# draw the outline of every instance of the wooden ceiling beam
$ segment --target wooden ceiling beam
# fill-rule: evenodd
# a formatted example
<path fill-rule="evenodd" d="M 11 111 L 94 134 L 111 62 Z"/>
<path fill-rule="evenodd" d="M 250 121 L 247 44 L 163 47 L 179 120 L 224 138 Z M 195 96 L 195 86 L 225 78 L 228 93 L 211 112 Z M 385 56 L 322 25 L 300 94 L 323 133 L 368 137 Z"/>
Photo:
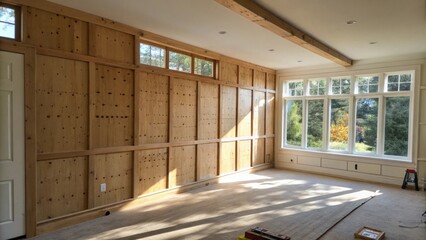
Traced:
<path fill-rule="evenodd" d="M 287 40 L 288 40 L 308 50 L 334 62 L 345 67 L 348 67 L 352 65 L 353 60 L 334 49 L 321 42 L 313 37 L 273 14 L 273 13 L 267 10 L 252 0 L 215 0 L 220 4 L 253 22 L 263 27 Z"/>

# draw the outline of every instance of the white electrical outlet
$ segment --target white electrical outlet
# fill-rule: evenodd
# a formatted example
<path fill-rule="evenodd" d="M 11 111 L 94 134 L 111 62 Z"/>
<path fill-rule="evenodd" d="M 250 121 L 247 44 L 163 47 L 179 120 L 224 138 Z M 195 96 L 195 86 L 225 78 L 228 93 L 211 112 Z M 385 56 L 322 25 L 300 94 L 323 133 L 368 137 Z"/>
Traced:
<path fill-rule="evenodd" d="M 106 183 L 101 183 L 100 186 L 100 191 L 102 192 L 106 192 Z"/>

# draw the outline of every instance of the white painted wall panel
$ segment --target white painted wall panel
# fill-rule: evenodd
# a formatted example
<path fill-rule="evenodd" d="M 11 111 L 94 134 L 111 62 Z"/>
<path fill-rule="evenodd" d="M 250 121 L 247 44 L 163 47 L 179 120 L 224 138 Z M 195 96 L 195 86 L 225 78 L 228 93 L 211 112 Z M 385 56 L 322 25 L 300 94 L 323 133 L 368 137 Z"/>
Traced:
<path fill-rule="evenodd" d="M 347 170 L 347 161 L 338 160 L 328 159 L 322 159 L 322 164 L 321 166 L 325 168 L 338 169 L 343 170 Z"/>

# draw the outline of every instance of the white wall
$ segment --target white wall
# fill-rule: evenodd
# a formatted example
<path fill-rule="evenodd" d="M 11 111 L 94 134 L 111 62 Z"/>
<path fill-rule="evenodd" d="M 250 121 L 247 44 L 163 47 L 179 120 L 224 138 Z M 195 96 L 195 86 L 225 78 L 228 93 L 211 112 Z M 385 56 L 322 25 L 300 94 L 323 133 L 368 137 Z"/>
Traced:
<path fill-rule="evenodd" d="M 335 65 L 320 66 L 308 68 L 286 69 L 277 71 L 277 107 L 276 146 L 275 167 L 280 168 L 294 169 L 311 172 L 369 181 L 380 182 L 401 185 L 406 168 L 417 168 L 420 179 L 426 179 L 426 57 L 422 55 L 389 60 L 385 59 L 380 59 L 359 61 L 349 68 L 339 67 Z M 413 158 L 413 162 L 393 161 L 369 157 L 351 156 L 333 153 L 317 152 L 310 152 L 294 149 L 285 149 L 281 147 L 283 114 L 282 107 L 282 87 L 283 81 L 289 80 L 322 77 L 355 75 L 368 73 L 410 70 L 412 69 L 416 70 L 415 83 L 414 104 L 414 115 Z"/>

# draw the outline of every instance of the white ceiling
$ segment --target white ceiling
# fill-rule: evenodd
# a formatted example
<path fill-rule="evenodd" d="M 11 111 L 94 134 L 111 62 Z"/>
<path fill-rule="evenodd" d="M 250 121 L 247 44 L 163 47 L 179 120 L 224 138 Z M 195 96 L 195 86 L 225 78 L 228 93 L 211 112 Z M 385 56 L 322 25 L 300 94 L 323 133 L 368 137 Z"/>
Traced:
<path fill-rule="evenodd" d="M 57 3 L 117 21 L 122 23 L 229 56 L 264 66 L 276 69 L 281 69 L 331 64 L 329 60 L 323 58 L 279 37 L 265 29 L 251 22 L 212 0 L 75 0 L 49 0 Z M 403 56 L 418 55 L 426 56 L 426 0 L 255 0 L 260 4 L 284 19 L 349 57 L 355 60 L 362 60 L 378 58 L 394 58 Z M 356 20 L 357 24 L 349 25 L 345 24 L 349 20 Z M 219 34 L 220 31 L 227 31 L 224 35 Z"/>

